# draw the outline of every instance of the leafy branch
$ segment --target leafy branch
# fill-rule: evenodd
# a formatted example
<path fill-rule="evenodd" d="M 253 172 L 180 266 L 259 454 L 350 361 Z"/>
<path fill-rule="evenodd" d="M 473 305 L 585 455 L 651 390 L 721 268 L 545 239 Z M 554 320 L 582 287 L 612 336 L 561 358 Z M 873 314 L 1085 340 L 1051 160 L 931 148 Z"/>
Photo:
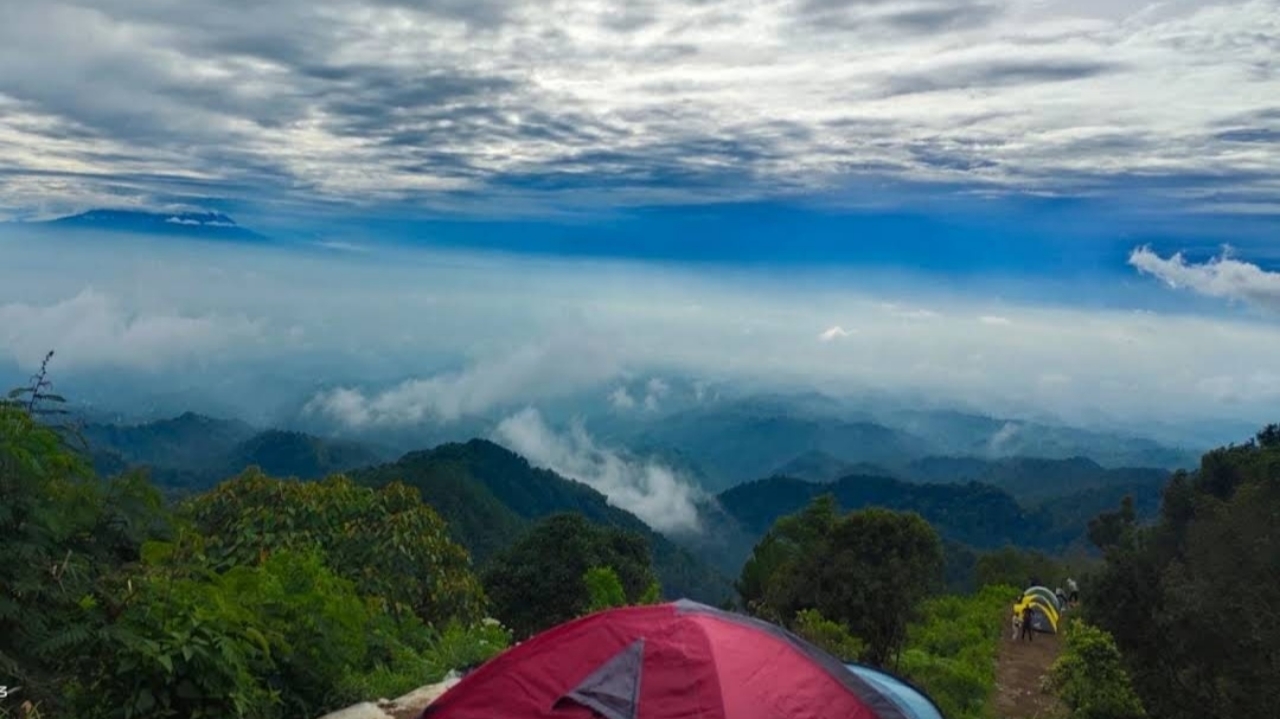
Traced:
<path fill-rule="evenodd" d="M 55 350 L 49 350 L 41 362 L 39 369 L 31 377 L 27 385 L 10 390 L 5 398 L 0 403 L 21 408 L 33 417 L 70 416 L 70 411 L 60 406 L 50 407 L 41 403 L 51 403 L 64 404 L 68 401 L 61 395 L 51 391 L 53 384 L 49 377 L 49 365 L 55 354 Z M 87 451 L 88 443 L 84 436 L 80 422 L 62 422 L 49 424 L 68 445 L 68 435 L 77 441 L 76 449 Z"/>

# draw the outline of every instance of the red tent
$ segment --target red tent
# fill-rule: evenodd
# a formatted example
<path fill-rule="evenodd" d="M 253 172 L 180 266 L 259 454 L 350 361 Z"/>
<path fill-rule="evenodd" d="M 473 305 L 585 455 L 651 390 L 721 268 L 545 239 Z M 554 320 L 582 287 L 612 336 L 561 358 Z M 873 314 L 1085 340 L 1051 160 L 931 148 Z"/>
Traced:
<path fill-rule="evenodd" d="M 912 715 L 887 695 L 884 689 L 851 672 L 840 661 L 775 625 L 685 600 L 674 603 L 604 611 L 554 627 L 504 652 L 468 675 L 424 711 L 422 719 L 909 719 Z"/>

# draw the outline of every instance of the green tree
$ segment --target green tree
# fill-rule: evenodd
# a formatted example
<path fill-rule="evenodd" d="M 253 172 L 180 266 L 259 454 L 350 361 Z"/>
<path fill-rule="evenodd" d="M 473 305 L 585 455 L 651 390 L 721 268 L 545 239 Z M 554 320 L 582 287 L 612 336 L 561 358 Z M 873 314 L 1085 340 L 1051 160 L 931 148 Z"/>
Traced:
<path fill-rule="evenodd" d="M 806 609 L 797 613 L 792 624 L 792 630 L 798 635 L 832 655 L 846 662 L 860 661 L 866 650 L 866 644 L 852 635 L 844 625 L 826 618 L 816 609 Z"/>
<path fill-rule="evenodd" d="M 837 622 L 867 644 L 864 659 L 882 666 L 895 657 L 906 637 L 906 628 L 920 602 L 941 586 L 943 562 L 942 543 L 936 531 L 917 514 L 872 507 L 841 516 L 832 496 L 822 496 L 798 513 L 781 518 L 756 547 L 737 584 L 749 609 L 759 615 L 794 626 L 794 620 L 804 609 L 817 609 L 824 618 Z"/>
<path fill-rule="evenodd" d="M 266 718 L 315 715 L 368 697 L 395 695 L 489 657 L 509 645 L 510 632 L 491 620 L 479 621 L 484 596 L 462 550 L 448 541 L 443 524 L 413 490 L 394 485 L 379 491 L 354 487 L 340 477 L 309 485 L 275 481 L 254 470 L 186 503 L 178 516 L 167 510 L 144 474 L 129 471 L 105 481 L 96 476 L 70 428 L 56 424 L 43 402 L 58 402 L 42 370 L 28 388 L 0 401 L 0 675 L 8 687 L 22 687 L 0 710 L 7 717 L 12 700 L 33 702 L 44 716 L 70 715 L 98 719 L 217 716 Z M 429 627 L 418 616 L 440 620 Z"/>
<path fill-rule="evenodd" d="M 799 595 L 791 591 L 790 582 L 798 579 L 795 575 L 800 569 L 804 558 L 822 552 L 840 516 L 839 508 L 833 495 L 827 494 L 818 497 L 799 512 L 779 518 L 754 548 L 742 571 L 736 587 L 745 606 L 756 615 L 775 621 L 786 621 L 808 606 Z"/>
<path fill-rule="evenodd" d="M 626 604 L 639 603 L 657 582 L 647 542 L 641 535 L 613 528 L 594 525 L 578 513 L 552 515 L 521 537 L 514 545 L 495 556 L 483 574 L 483 582 L 496 616 L 512 629 L 519 639 L 587 613 L 590 609 L 593 596 L 585 578 L 591 568 L 607 567 L 618 577 Z"/>
<path fill-rule="evenodd" d="M 907 625 L 915 617 L 919 603 L 940 587 L 943 559 L 940 539 L 935 530 L 919 515 L 878 508 L 869 508 L 848 514 L 837 523 L 822 552 L 802 558 L 797 589 L 810 595 L 823 614 L 848 626 L 853 634 L 867 642 L 866 661 L 883 667 L 895 658 L 906 638 Z"/>
<path fill-rule="evenodd" d="M 610 566 L 588 568 L 583 578 L 589 594 L 588 612 L 595 612 L 607 609 L 625 606 L 628 602 L 620 578 Z"/>
<path fill-rule="evenodd" d="M 1143 719 L 1146 714 L 1133 688 L 1113 639 L 1108 633 L 1078 620 L 1069 620 L 1066 625 L 1064 650 L 1052 667 L 1049 677 L 1049 685 L 1068 708 L 1071 719 Z"/>
<path fill-rule="evenodd" d="M 1268 428 L 1247 444 L 1220 448 L 1205 454 L 1197 471 L 1179 473 L 1167 485 L 1159 519 L 1152 526 L 1137 525 L 1128 506 L 1097 519 L 1090 537 L 1104 552 L 1106 565 L 1083 586 L 1085 619 L 1113 636 L 1139 697 L 1152 715 L 1170 719 L 1271 716 L 1280 700 L 1280 687 L 1271 678 L 1280 661 L 1280 534 L 1274 531 L 1280 511 L 1280 446 L 1274 442 L 1274 430 Z"/>
<path fill-rule="evenodd" d="M 141 542 L 152 536 L 165 536 L 168 530 L 158 494 L 135 472 L 104 482 L 97 479 L 85 458 L 69 440 L 66 428 L 44 420 L 56 414 L 41 403 L 63 401 L 45 390 L 50 386 L 43 369 L 28 388 L 16 391 L 0 404 L 0 672 L 7 684 L 22 686 L 22 697 L 55 713 L 66 706 L 62 685 L 80 671 L 96 637 L 110 631 L 109 621 L 121 609 L 105 600 L 127 564 L 137 559 Z"/>
<path fill-rule="evenodd" d="M 468 552 L 449 538 L 446 524 L 430 506 L 423 504 L 418 491 L 396 482 L 375 490 L 357 485 L 339 474 L 317 482 L 272 479 L 253 467 L 184 504 L 183 514 L 207 540 L 205 548 L 209 560 L 216 569 L 259 563 L 278 550 L 320 547 L 335 572 L 353 581 L 361 594 L 383 599 L 393 616 L 409 610 L 427 624 L 442 624 L 455 618 L 469 624 L 482 619 L 485 600 L 478 579 L 471 573 Z"/>
<path fill-rule="evenodd" d="M 899 667 L 900 672 L 926 691 L 948 719 L 989 719 L 989 702 L 995 686 L 995 663 L 999 640 L 1006 626 L 1010 597 L 1018 594 L 1017 587 L 1004 585 L 989 585 L 971 596 L 950 595 L 931 598 L 921 605 L 918 620 L 908 628 L 908 638 Z"/>
<path fill-rule="evenodd" d="M 314 716 L 375 695 L 398 694 L 440 677 L 457 662 L 486 658 L 507 645 L 500 635 L 467 631 L 453 622 L 441 633 L 434 632 L 411 614 L 394 621 L 375 599 L 357 594 L 355 583 L 334 573 L 318 548 L 276 550 L 262 563 L 235 566 L 221 572 L 182 562 L 180 547 L 171 543 L 147 544 L 144 566 L 130 577 L 124 609 L 109 634 L 95 644 L 92 658 L 68 691 L 79 715 L 91 717 L 246 717 Z M 200 544 L 199 536 L 185 536 L 180 541 Z M 459 651 L 460 646 L 473 650 L 471 655 Z"/>

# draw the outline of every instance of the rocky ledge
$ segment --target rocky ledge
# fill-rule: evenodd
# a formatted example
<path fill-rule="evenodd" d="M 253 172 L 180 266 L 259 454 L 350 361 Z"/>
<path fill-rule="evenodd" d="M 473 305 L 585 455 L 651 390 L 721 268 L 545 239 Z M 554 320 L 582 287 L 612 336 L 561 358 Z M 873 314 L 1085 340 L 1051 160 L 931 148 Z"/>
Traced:
<path fill-rule="evenodd" d="M 452 674 L 441 682 L 421 687 L 393 700 L 380 699 L 375 702 L 364 702 L 325 715 L 318 719 L 416 719 L 426 707 L 459 681 L 460 676 Z"/>

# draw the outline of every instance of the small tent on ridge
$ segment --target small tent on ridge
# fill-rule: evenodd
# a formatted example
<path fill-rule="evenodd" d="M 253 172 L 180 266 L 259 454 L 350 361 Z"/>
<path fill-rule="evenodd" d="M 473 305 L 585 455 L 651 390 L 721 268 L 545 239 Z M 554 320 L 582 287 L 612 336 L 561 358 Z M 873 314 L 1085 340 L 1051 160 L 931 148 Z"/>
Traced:
<path fill-rule="evenodd" d="M 420 719 L 722 719 L 945 719 L 929 697 L 900 679 L 862 665 L 846 664 L 778 626 L 683 599 L 673 603 L 606 610 L 559 625 L 505 651 L 466 676 L 425 710 Z"/>
<path fill-rule="evenodd" d="M 1044 633 L 1056 633 L 1060 617 L 1061 607 L 1057 597 L 1050 591 L 1043 587 L 1031 587 L 1025 591 L 1022 597 L 1013 607 L 1014 615 L 1021 615 L 1028 606 L 1032 609 L 1031 625 L 1033 630 Z"/>
<path fill-rule="evenodd" d="M 1057 595 L 1046 587 L 1040 586 L 1033 586 L 1025 590 L 1024 596 L 1034 595 L 1040 598 L 1057 612 L 1061 614 L 1062 608 L 1062 604 Z"/>

